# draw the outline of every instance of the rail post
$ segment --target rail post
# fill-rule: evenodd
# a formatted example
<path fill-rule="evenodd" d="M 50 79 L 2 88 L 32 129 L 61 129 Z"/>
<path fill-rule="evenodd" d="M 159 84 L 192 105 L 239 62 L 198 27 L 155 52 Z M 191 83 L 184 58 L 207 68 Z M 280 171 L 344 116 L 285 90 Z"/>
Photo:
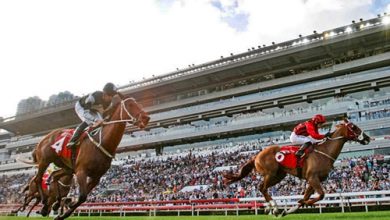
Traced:
<path fill-rule="evenodd" d="M 255 199 L 255 215 L 258 215 L 257 205 L 257 201 Z"/>
<path fill-rule="evenodd" d="M 342 211 L 342 213 L 344 213 L 344 198 L 340 192 L 341 205 Z"/>

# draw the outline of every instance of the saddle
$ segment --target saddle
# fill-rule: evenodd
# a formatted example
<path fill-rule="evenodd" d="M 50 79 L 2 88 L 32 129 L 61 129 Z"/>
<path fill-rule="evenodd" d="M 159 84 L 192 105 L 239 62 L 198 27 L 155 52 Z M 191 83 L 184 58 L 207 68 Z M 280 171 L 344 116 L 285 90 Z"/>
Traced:
<path fill-rule="evenodd" d="M 80 137 L 76 145 L 76 146 L 71 149 L 67 147 L 66 147 L 68 143 L 73 135 L 74 131 L 74 129 L 64 129 L 56 138 L 54 142 L 51 146 L 52 149 L 56 152 L 58 156 L 62 158 L 62 160 L 68 167 L 72 168 L 74 163 L 72 163 L 72 152 L 75 148 L 75 154 L 76 154 L 74 159 L 76 159 L 79 153 L 79 149 L 81 141 L 86 138 L 88 130 L 83 132 Z"/>
<path fill-rule="evenodd" d="M 300 158 L 299 158 L 294 154 L 299 150 L 300 146 L 288 145 L 280 147 L 280 151 L 276 153 L 275 158 L 278 163 L 282 166 L 289 169 L 297 169 L 298 173 L 298 177 L 301 177 L 302 168 L 304 165 L 305 159 L 309 153 L 310 154 L 313 150 L 314 152 L 314 145 L 309 146 L 311 147 L 306 148 L 302 157 Z"/>

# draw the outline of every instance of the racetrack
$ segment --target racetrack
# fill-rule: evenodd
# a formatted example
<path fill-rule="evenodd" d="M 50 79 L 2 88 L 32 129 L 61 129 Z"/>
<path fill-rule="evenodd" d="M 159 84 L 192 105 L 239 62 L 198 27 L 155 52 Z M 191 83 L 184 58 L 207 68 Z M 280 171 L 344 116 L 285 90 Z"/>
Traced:
<path fill-rule="evenodd" d="M 280 219 L 287 220 L 291 220 L 295 219 L 304 220 L 354 220 L 386 220 L 390 219 L 390 211 L 379 211 L 375 212 L 374 211 L 370 212 L 364 212 L 342 213 L 334 213 L 312 214 L 292 214 Z M 257 216 L 253 215 L 231 216 L 216 216 L 210 215 L 208 216 L 163 216 L 151 217 L 147 216 L 143 217 L 72 217 L 67 219 L 76 220 L 86 220 L 90 219 L 105 220 L 144 220 L 142 219 L 151 220 L 210 220 L 250 220 L 254 219 L 269 220 L 276 218 L 272 216 L 262 215 Z M 1 216 L 0 220 L 46 220 L 51 218 L 44 218 L 42 217 L 38 218 L 32 217 L 28 218 L 24 217 L 7 217 Z"/>

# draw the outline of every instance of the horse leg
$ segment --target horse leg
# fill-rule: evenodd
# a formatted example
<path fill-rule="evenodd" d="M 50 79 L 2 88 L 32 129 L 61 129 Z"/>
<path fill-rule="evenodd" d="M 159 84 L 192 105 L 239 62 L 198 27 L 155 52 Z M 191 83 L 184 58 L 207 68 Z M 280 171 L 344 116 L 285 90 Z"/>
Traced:
<path fill-rule="evenodd" d="M 49 165 L 49 164 L 45 162 L 41 162 L 38 167 L 38 171 L 34 179 L 35 182 L 43 205 L 41 212 L 42 216 L 46 216 L 48 211 L 48 208 L 46 204 L 47 202 L 47 198 L 42 188 L 42 180 L 44 173 Z"/>
<path fill-rule="evenodd" d="M 310 184 L 307 189 L 306 189 L 304 194 L 304 198 L 298 201 L 298 202 L 300 205 L 301 206 L 305 204 L 305 200 L 306 202 L 314 192 L 314 189 Z"/>
<path fill-rule="evenodd" d="M 86 201 L 88 195 L 91 189 L 89 189 L 87 181 L 87 176 L 85 172 L 83 171 L 79 171 L 81 172 L 76 173 L 77 179 L 77 181 L 79 185 L 79 196 L 78 200 L 74 203 L 71 204 L 69 209 L 62 215 L 57 216 L 55 219 L 56 220 L 62 220 L 68 217 L 73 213 L 76 208 Z M 97 184 L 96 182 L 95 186 Z"/>
<path fill-rule="evenodd" d="M 55 189 L 56 189 L 56 202 L 53 203 L 53 205 L 52 209 L 56 211 L 57 211 L 60 206 L 62 197 L 61 189 L 60 188 L 60 184 L 57 182 L 61 179 L 60 178 L 68 174 L 65 173 L 67 172 L 61 170 L 57 171 L 56 170 L 53 174 L 52 172 L 52 178 L 51 187 Z"/>
<path fill-rule="evenodd" d="M 65 206 L 67 210 L 68 208 L 69 210 L 69 205 L 71 202 L 72 201 L 71 198 L 66 197 L 64 198 L 63 198 L 61 202 L 61 206 L 60 215 L 62 215 L 64 211 Z"/>
<path fill-rule="evenodd" d="M 313 187 L 312 188 L 320 195 L 317 197 L 312 199 L 306 198 L 308 199 L 303 202 L 307 205 L 310 206 L 314 204 L 316 202 L 323 199 L 325 195 L 325 193 L 321 185 L 320 179 L 317 177 L 312 177 L 308 179 L 308 181 L 309 185 Z"/>
<path fill-rule="evenodd" d="M 24 211 L 27 207 L 29 204 L 34 198 L 33 196 L 26 196 L 25 198 L 25 202 L 24 203 L 21 210 L 19 211 Z"/>
<path fill-rule="evenodd" d="M 24 201 L 22 205 L 17 209 L 11 212 L 14 213 L 18 213 L 20 210 L 22 213 L 31 201 L 33 198 L 29 197 L 31 196 L 25 195 Z"/>
<path fill-rule="evenodd" d="M 39 204 L 40 200 L 39 198 L 36 198 L 36 200 L 34 204 L 32 206 L 27 214 L 27 217 L 29 217 L 31 212 L 35 206 L 37 206 Z"/>
<path fill-rule="evenodd" d="M 283 213 L 283 216 L 289 214 L 296 212 L 299 208 L 305 204 L 305 200 L 306 202 L 314 192 L 314 189 L 310 184 L 307 189 L 306 189 L 304 194 L 304 198 L 298 201 L 298 205 L 297 205 L 293 207 L 292 207 L 288 210 Z"/>
<path fill-rule="evenodd" d="M 264 179 L 262 183 L 260 185 L 260 190 L 263 195 L 265 199 L 269 204 L 271 210 L 274 215 L 276 216 L 279 214 L 279 210 L 277 204 L 268 193 L 268 188 L 273 186 L 281 181 L 286 175 L 286 173 L 282 172 L 278 172 L 276 176 L 268 174 L 269 175 L 264 175 Z"/>
<path fill-rule="evenodd" d="M 53 204 L 52 206 L 52 210 L 57 211 L 60 206 L 61 200 L 61 193 L 59 187 L 58 181 L 54 181 L 51 183 L 51 187 L 56 188 L 56 200 Z"/>

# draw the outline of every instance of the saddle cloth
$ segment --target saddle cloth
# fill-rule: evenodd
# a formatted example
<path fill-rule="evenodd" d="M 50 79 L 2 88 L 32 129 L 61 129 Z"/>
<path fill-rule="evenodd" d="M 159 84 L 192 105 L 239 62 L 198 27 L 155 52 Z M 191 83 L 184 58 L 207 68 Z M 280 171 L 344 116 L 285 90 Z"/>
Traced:
<path fill-rule="evenodd" d="M 54 142 L 55 143 L 51 145 L 51 147 L 57 154 L 59 156 L 67 160 L 70 160 L 71 158 L 71 149 L 67 147 L 66 146 L 70 140 L 74 132 L 74 129 L 64 129 L 56 138 Z M 76 158 L 79 152 L 79 146 L 77 146 L 76 151 Z M 82 134 L 82 135 L 79 140 L 81 140 L 84 138 L 85 134 Z"/>
<path fill-rule="evenodd" d="M 299 168 L 297 167 L 302 168 L 304 165 L 304 163 L 306 155 L 307 155 L 312 151 L 312 147 L 305 149 L 305 157 L 303 158 L 300 159 L 298 163 L 295 153 L 299 150 L 300 146 L 295 146 L 289 145 L 291 146 L 284 146 L 280 147 L 280 150 L 277 154 L 276 152 L 275 158 L 278 163 L 284 167 L 292 169 Z"/>

